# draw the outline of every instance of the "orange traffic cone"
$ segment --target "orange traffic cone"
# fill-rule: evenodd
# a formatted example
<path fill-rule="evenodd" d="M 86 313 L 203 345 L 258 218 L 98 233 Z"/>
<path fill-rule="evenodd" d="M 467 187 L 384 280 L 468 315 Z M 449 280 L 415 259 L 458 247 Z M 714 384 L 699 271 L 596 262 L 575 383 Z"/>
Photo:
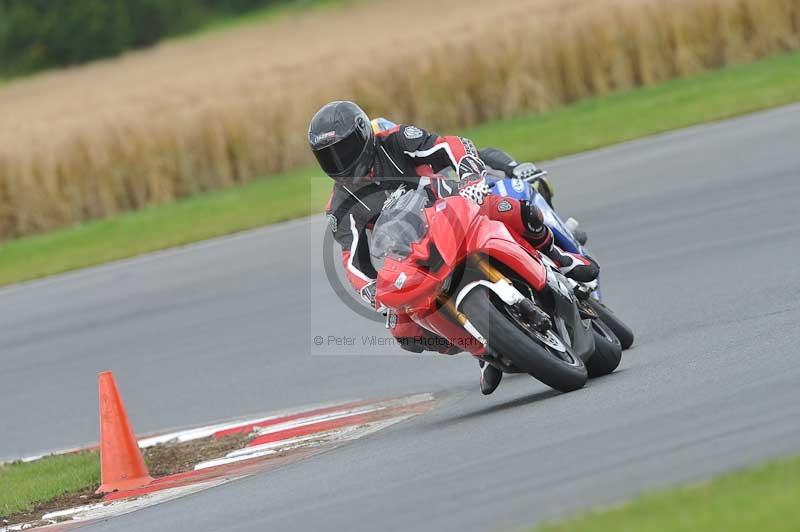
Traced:
<path fill-rule="evenodd" d="M 147 469 L 115 382 L 113 375 L 109 370 L 98 375 L 99 393 L 101 477 L 102 484 L 95 493 L 106 493 L 143 487 L 153 481 Z"/>

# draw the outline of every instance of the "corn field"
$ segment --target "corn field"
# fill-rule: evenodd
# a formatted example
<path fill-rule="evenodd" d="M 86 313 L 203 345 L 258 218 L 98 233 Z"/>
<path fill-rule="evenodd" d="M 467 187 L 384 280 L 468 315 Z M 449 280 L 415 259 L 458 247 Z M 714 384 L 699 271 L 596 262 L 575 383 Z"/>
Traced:
<path fill-rule="evenodd" d="M 340 9 L 291 16 L 255 26 L 166 43 L 155 48 L 78 68 L 51 72 L 0 85 L 0 241 L 236 184 L 310 162 L 305 136 L 308 120 L 321 104 L 332 99 L 355 99 L 371 114 L 414 123 L 439 131 L 472 125 L 487 120 L 543 111 L 587 97 L 648 84 L 800 48 L 800 0 L 511 0 L 489 3 L 482 0 L 394 1 L 356 2 Z"/>

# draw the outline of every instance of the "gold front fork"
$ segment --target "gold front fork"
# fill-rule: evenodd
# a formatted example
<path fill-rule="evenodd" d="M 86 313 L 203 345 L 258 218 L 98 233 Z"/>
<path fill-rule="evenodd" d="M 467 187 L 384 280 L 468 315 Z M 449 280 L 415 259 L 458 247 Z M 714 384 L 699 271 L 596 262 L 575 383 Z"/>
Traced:
<path fill-rule="evenodd" d="M 483 273 L 488 280 L 494 283 L 503 280 L 508 281 L 502 273 L 493 266 L 484 258 L 478 255 L 474 255 L 469 258 L 471 263 Z M 438 300 L 442 308 L 463 327 L 468 321 L 467 317 L 456 308 L 452 299 L 440 293 Z"/>
<path fill-rule="evenodd" d="M 504 275 L 488 262 L 485 258 L 478 255 L 474 255 L 470 257 L 470 261 L 486 276 L 488 280 L 494 283 L 498 282 L 502 280 L 508 282 Z"/>
<path fill-rule="evenodd" d="M 439 303 L 444 310 L 463 327 L 468 321 L 467 317 L 456 308 L 452 298 L 450 298 L 442 294 L 438 298 Z"/>

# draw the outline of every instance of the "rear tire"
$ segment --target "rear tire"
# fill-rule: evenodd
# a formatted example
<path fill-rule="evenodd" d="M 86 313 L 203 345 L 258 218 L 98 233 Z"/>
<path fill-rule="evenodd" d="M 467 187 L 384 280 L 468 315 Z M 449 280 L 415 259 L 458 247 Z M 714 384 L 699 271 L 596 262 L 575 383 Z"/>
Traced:
<path fill-rule="evenodd" d="M 589 298 L 588 303 L 595 312 L 599 315 L 601 320 L 607 325 L 618 339 L 623 350 L 629 349 L 634 344 L 634 332 L 623 322 L 607 307 L 599 301 L 593 298 Z"/>
<path fill-rule="evenodd" d="M 587 370 L 582 360 L 565 345 L 566 350 L 563 354 L 567 360 L 561 358 L 556 349 L 547 345 L 532 331 L 512 318 L 506 305 L 499 301 L 495 304 L 494 293 L 484 286 L 477 286 L 463 300 L 462 309 L 476 329 L 483 335 L 490 347 L 499 354 L 512 360 L 515 365 L 550 387 L 562 392 L 570 392 L 581 388 L 586 384 L 588 377 Z"/>
<path fill-rule="evenodd" d="M 586 363 L 587 370 L 589 378 L 594 378 L 610 374 L 619 366 L 622 356 L 622 348 L 620 342 L 611 329 L 603 321 L 594 319 L 592 325 L 595 343 L 595 351 Z"/>

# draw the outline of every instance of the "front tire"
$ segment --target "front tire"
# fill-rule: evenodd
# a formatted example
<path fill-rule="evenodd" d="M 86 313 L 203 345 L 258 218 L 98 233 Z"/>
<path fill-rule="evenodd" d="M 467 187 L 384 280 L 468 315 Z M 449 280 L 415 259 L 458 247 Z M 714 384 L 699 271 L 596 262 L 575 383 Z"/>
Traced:
<path fill-rule="evenodd" d="M 599 315 L 601 320 L 611 329 L 620 342 L 622 349 L 625 350 L 629 349 L 634 343 L 634 332 L 623 322 L 607 307 L 599 301 L 593 298 L 589 298 L 588 303 L 595 312 Z"/>
<path fill-rule="evenodd" d="M 619 366 L 622 356 L 622 350 L 621 343 L 610 328 L 605 323 L 596 319 L 592 321 L 592 326 L 595 343 L 595 351 L 586 363 L 589 378 L 594 378 L 610 374 Z"/>
<path fill-rule="evenodd" d="M 550 387 L 562 392 L 570 392 L 581 388 L 586 384 L 588 377 L 587 370 L 582 360 L 567 347 L 553 331 L 549 331 L 547 335 L 553 335 L 564 348 L 563 353 L 544 342 L 540 334 L 527 327 L 513 316 L 510 309 L 486 287 L 477 286 L 463 300 L 462 309 L 470 321 L 486 340 L 488 345 L 499 354 L 512 360 L 515 365 Z"/>

